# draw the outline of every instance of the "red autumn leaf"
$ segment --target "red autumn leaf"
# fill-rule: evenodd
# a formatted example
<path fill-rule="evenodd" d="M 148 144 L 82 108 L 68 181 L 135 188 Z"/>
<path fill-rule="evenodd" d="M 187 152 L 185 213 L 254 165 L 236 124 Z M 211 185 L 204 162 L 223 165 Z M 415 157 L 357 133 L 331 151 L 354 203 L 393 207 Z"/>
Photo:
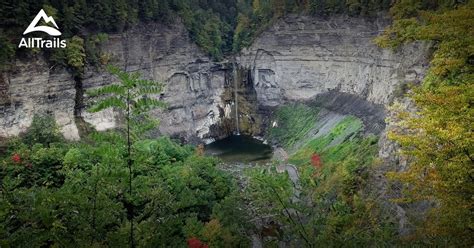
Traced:
<path fill-rule="evenodd" d="M 316 168 L 320 168 L 322 167 L 322 163 L 321 158 L 318 154 L 314 153 L 313 153 L 311 157 L 311 164 Z"/>
<path fill-rule="evenodd" d="M 191 238 L 187 240 L 188 248 L 208 248 L 208 245 L 204 244 L 203 242 L 198 239 L 194 237 Z"/>
<path fill-rule="evenodd" d="M 11 158 L 14 163 L 19 164 L 21 163 L 21 158 L 19 154 L 15 153 L 16 154 L 13 154 Z"/>

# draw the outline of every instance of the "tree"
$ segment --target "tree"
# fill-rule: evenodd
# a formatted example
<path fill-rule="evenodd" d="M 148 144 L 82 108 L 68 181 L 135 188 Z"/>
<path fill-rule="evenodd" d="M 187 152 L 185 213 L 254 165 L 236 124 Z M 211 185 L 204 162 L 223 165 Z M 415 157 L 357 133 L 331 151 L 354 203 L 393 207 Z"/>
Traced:
<path fill-rule="evenodd" d="M 61 20 L 61 29 L 65 35 L 69 36 L 75 34 L 80 28 L 83 25 L 85 17 L 79 12 L 79 7 L 80 2 L 78 2 L 74 7 L 72 6 L 65 6 L 63 9 L 63 16 Z"/>
<path fill-rule="evenodd" d="M 419 40 L 427 40 L 433 43 L 435 49 L 430 67 L 422 85 L 414 88 L 409 95 L 416 106 L 416 111 L 407 112 L 399 102 L 393 106 L 395 114 L 391 120 L 393 127 L 388 137 L 400 143 L 403 156 L 409 157 L 410 165 L 406 171 L 389 173 L 390 178 L 399 180 L 407 185 L 404 196 L 398 200 L 406 202 L 430 201 L 436 203 L 436 207 L 432 208 L 424 224 L 416 234 L 428 241 L 461 246 L 472 246 L 474 242 L 474 221 L 472 213 L 474 206 L 472 199 L 474 192 L 474 131 L 472 127 L 474 120 L 473 102 L 474 96 L 474 69 L 471 58 L 474 54 L 474 1 L 471 0 L 462 5 L 450 5 L 442 2 L 437 5 L 428 5 L 423 1 L 413 1 L 403 0 L 397 2 L 391 10 L 396 20 L 376 41 L 382 47 L 394 47 L 404 43 Z M 419 11 L 430 7 L 437 11 Z M 410 1 L 409 6 L 403 4 Z"/>
<path fill-rule="evenodd" d="M 70 65 L 76 72 L 80 72 L 82 71 L 85 64 L 85 55 L 86 57 L 84 46 L 84 40 L 78 36 L 73 36 L 69 41 L 66 48 L 66 56 L 68 65 Z"/>
<path fill-rule="evenodd" d="M 388 174 L 392 179 L 396 179 L 409 185 L 400 201 L 409 202 L 429 201 L 438 203 L 436 208 L 432 209 L 425 223 L 416 233 L 422 237 L 436 237 L 441 240 L 446 239 L 461 245 L 472 243 L 473 226 L 472 211 L 474 205 L 471 197 L 474 193 L 473 175 L 474 151 L 474 137 L 472 127 L 474 120 L 474 112 L 472 108 L 472 99 L 474 99 L 474 84 L 464 84 L 459 86 L 450 86 L 442 85 L 432 90 L 416 89 L 411 96 L 419 110 L 415 113 L 409 113 L 397 104 L 393 108 L 397 116 L 391 120 L 395 127 L 389 132 L 389 137 L 399 143 L 402 147 L 402 154 L 411 158 L 410 166 L 406 171 Z"/>
<path fill-rule="evenodd" d="M 153 81 L 140 79 L 140 75 L 138 72 L 132 73 L 128 73 L 115 67 L 109 67 L 109 72 L 119 79 L 118 84 L 107 85 L 97 89 L 92 90 L 88 92 L 89 96 L 94 97 L 102 96 L 90 109 L 91 112 L 98 112 L 110 108 L 123 112 L 125 115 L 125 123 L 126 127 L 125 131 L 126 139 L 126 159 L 129 172 L 129 190 L 130 204 L 129 208 L 130 232 L 130 243 L 131 247 L 135 247 L 133 222 L 134 212 L 134 207 L 131 199 L 133 195 L 132 183 L 133 175 L 132 167 L 134 161 L 132 148 L 134 143 L 144 136 L 147 132 L 155 126 L 156 121 L 153 121 L 148 117 L 147 112 L 155 108 L 165 106 L 162 102 L 153 97 L 157 95 L 161 92 L 162 88 L 161 84 Z"/>

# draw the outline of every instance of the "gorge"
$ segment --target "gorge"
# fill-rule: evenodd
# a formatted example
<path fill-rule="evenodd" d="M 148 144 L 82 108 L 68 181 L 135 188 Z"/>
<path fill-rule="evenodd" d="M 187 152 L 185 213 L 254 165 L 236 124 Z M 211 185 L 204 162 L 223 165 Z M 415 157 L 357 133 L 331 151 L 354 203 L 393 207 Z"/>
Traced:
<path fill-rule="evenodd" d="M 186 28 L 178 21 L 169 25 L 150 23 L 134 27 L 122 33 L 108 35 L 110 39 L 101 45 L 102 52 L 110 57 L 109 62 L 128 72 L 139 72 L 144 78 L 164 83 L 164 89 L 159 98 L 167 104 L 167 108 L 153 111 L 151 115 L 161 121 L 155 135 L 168 135 L 186 144 L 208 144 L 218 140 L 233 139 L 251 136 L 265 138 L 273 147 L 283 149 L 286 154 L 278 159 L 292 163 L 297 164 L 304 155 L 307 160 L 311 154 L 305 151 L 307 144 L 324 144 L 322 151 L 347 143 L 367 142 L 368 146 L 377 146 L 378 154 L 382 164 L 372 176 L 378 178 L 375 191 L 388 203 L 386 192 L 389 187 L 383 175 L 385 171 L 403 166 L 403 162 L 397 156 L 397 146 L 386 138 L 387 125 L 385 119 L 388 113 L 387 108 L 396 97 L 402 99 L 406 84 L 421 82 L 427 66 L 430 47 L 425 43 L 414 43 L 392 50 L 379 48 L 372 41 L 389 24 L 389 20 L 382 18 L 368 19 L 338 15 L 323 17 L 289 15 L 278 20 L 259 35 L 251 46 L 221 61 L 214 61 L 189 39 Z M 11 70 L 2 73 L 0 79 L 0 137 L 11 137 L 26 131 L 32 121 L 34 114 L 43 113 L 52 114 L 65 138 L 78 141 L 88 125 L 100 131 L 122 126 L 123 115 L 112 110 L 89 114 L 86 109 L 90 100 L 84 92 L 113 82 L 113 78 L 101 67 L 86 67 L 81 76 L 74 75 L 61 66 L 51 66 L 40 54 L 16 59 Z M 286 106 L 293 106 L 309 119 L 298 131 L 298 138 L 286 139 L 284 126 L 292 126 L 293 119 L 281 114 Z M 405 211 L 400 205 L 392 204 L 401 232 L 407 231 Z M 262 157 L 258 154 L 241 162 L 247 162 L 262 159 L 269 159 L 267 147 L 262 148 L 257 144 L 255 149 L 263 149 L 266 155 Z M 212 154 L 212 144 L 207 148 Z M 298 111 L 290 109 L 290 113 Z"/>
<path fill-rule="evenodd" d="M 4 0 L 0 6 L 0 178 L 0 247 L 178 247 L 182 248 L 237 247 L 474 247 L 474 241 L 474 110 L 474 0 L 143 0 Z M 38 44 L 23 46 L 24 40 L 66 41 L 60 48 Z"/>
<path fill-rule="evenodd" d="M 367 20 L 360 18 L 337 16 L 322 18 L 299 16 L 288 16 L 278 21 L 259 36 L 252 45 L 235 56 L 235 62 L 215 62 L 190 41 L 184 27 L 178 23 L 167 26 L 155 23 L 136 27 L 122 34 L 112 34 L 102 47 L 103 52 L 110 55 L 112 63 L 128 71 L 140 71 L 144 77 L 164 83 L 165 89 L 161 98 L 169 104 L 167 110 L 155 114 L 161 119 L 160 132 L 192 143 L 207 142 L 227 136 L 236 129 L 235 119 L 237 119 L 242 133 L 250 135 L 262 135 L 269 122 L 272 109 L 289 102 L 313 100 L 325 95 L 350 95 L 375 108 L 382 109 L 401 93 L 404 83 L 421 81 L 427 63 L 428 45 L 417 43 L 404 46 L 394 51 L 378 48 L 372 41 L 389 22 L 381 18 Z M 12 70 L 1 73 L 2 99 L 1 138 L 16 135 L 25 130 L 31 122 L 32 113 L 49 112 L 54 115 L 65 137 L 78 140 L 79 133 L 75 118 L 80 118 L 100 131 L 117 125 L 115 113 L 91 114 L 84 111 L 84 92 L 88 89 L 110 83 L 111 79 L 101 68 L 88 67 L 81 78 L 75 78 L 65 68 L 51 67 L 38 55 L 29 58 L 17 59 Z M 383 114 L 368 114 L 364 118 L 372 125 L 371 116 L 379 116 L 377 131 L 383 130 Z M 355 114 L 357 107 L 351 108 L 338 108 L 348 114 Z M 331 104 L 319 101 L 327 108 L 331 110 Z M 235 113 L 235 105 L 239 105 L 239 113 Z"/>

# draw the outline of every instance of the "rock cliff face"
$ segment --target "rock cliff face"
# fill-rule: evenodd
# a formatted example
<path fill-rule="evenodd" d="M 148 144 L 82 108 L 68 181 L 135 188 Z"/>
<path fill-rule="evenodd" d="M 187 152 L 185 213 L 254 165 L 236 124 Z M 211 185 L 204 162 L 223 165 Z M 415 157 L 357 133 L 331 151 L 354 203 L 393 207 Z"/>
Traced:
<path fill-rule="evenodd" d="M 414 44 L 402 47 L 395 51 L 381 49 L 371 42 L 389 23 L 384 19 L 368 20 L 338 16 L 327 19 L 311 17 L 289 16 L 278 21 L 256 39 L 252 46 L 225 62 L 215 63 L 191 41 L 185 28 L 179 23 L 169 26 L 158 24 L 149 24 L 131 29 L 121 34 L 109 35 L 109 39 L 102 47 L 103 51 L 111 56 L 111 63 L 129 71 L 139 71 L 143 77 L 164 83 L 164 92 L 158 97 L 168 103 L 168 108 L 151 113 L 161 120 L 159 131 L 190 143 L 207 142 L 227 136 L 239 127 L 241 133 L 259 135 L 264 132 L 273 108 L 291 101 L 306 101 L 324 109 L 324 123 L 330 126 L 346 115 L 354 115 L 363 120 L 366 132 L 381 135 L 379 157 L 385 162 L 378 172 L 374 173 L 379 199 L 386 199 L 390 188 L 384 177 L 384 171 L 402 168 L 406 163 L 395 155 L 398 146 L 386 139 L 386 107 L 395 97 L 399 97 L 405 83 L 421 81 L 425 69 L 429 47 L 425 44 Z M 79 139 L 78 121 L 86 121 L 100 131 L 120 125 L 120 114 L 110 111 L 92 114 L 85 111 L 88 100 L 84 94 L 86 90 L 114 82 L 113 78 L 101 68 L 86 68 L 81 78 L 74 78 L 68 70 L 48 64 L 40 55 L 28 58 L 17 59 L 9 72 L 0 73 L 0 138 L 14 136 L 26 130 L 30 124 L 35 113 L 48 113 L 54 116 L 65 137 L 69 139 Z M 404 209 L 394 204 L 389 204 L 400 221 L 401 233 L 407 226 Z"/>
<path fill-rule="evenodd" d="M 168 26 L 157 24 L 150 24 L 140 28 L 135 28 L 122 34 L 109 36 L 109 41 L 103 46 L 102 51 L 112 56 L 112 63 L 128 71 L 139 71 L 143 77 L 163 83 L 165 87 L 160 99 L 167 103 L 167 110 L 161 110 L 154 113 L 161 120 L 160 127 L 160 132 L 183 138 L 188 141 L 194 139 L 201 139 L 210 137 L 210 127 L 220 121 L 219 116 L 223 116 L 223 110 L 225 106 L 221 99 L 228 78 L 231 74 L 224 64 L 214 63 L 194 44 L 189 40 L 187 32 L 183 26 L 179 24 Z M 91 123 L 99 130 L 117 126 L 116 115 L 107 112 L 92 114 L 82 111 L 82 115 L 85 121 Z M 112 82 L 114 80 L 104 72 L 91 69 L 86 72 L 82 84 L 85 90 Z"/>
<path fill-rule="evenodd" d="M 169 26 L 158 24 L 149 24 L 131 29 L 123 33 L 109 35 L 109 39 L 102 47 L 103 51 L 111 56 L 111 62 L 128 71 L 138 71 L 146 78 L 161 82 L 165 85 L 163 94 L 159 98 L 167 102 L 169 108 L 152 113 L 161 120 L 160 131 L 188 142 L 207 142 L 223 137 L 236 130 L 237 121 L 242 133 L 260 134 L 263 130 L 265 111 L 285 102 L 321 99 L 329 92 L 340 92 L 350 94 L 379 106 L 389 103 L 403 83 L 416 81 L 422 78 L 427 45 L 417 44 L 403 47 L 396 51 L 384 50 L 376 46 L 372 41 L 388 23 L 381 19 L 369 21 L 363 19 L 338 16 L 327 19 L 311 17 L 289 16 L 278 21 L 259 36 L 251 47 L 244 50 L 230 62 L 214 63 L 190 40 L 184 27 L 179 23 Z M 101 130 L 118 126 L 120 115 L 111 111 L 93 114 L 86 112 L 84 103 L 88 102 L 83 93 L 88 89 L 111 83 L 115 80 L 100 68 L 86 68 L 82 78 L 75 78 L 65 69 L 48 65 L 40 56 L 26 60 L 17 60 L 12 70 L 2 74 L 0 78 L 0 137 L 16 135 L 26 129 L 30 124 L 34 113 L 48 112 L 54 115 L 64 135 L 70 139 L 78 139 L 80 135 L 74 121 L 79 118 L 93 125 L 96 129 Z"/>
<path fill-rule="evenodd" d="M 74 120 L 75 92 L 75 82 L 73 77 L 68 71 L 63 68 L 51 68 L 41 55 L 20 60 L 16 60 L 13 66 L 13 69 L 6 73 L 0 73 L 0 138 L 5 137 L 14 136 L 25 130 L 31 125 L 32 118 L 35 113 L 48 113 L 54 116 L 61 129 L 65 137 L 69 139 L 78 139 L 79 135 Z"/>
<path fill-rule="evenodd" d="M 425 57 L 427 53 L 428 46 L 421 44 L 415 44 L 403 47 L 395 51 L 378 48 L 372 41 L 389 23 L 383 19 L 369 20 L 339 16 L 326 19 L 311 17 L 290 16 L 279 21 L 259 36 L 250 48 L 243 50 L 239 58 L 240 65 L 251 68 L 259 103 L 264 106 L 275 106 L 286 101 L 297 100 L 306 100 L 314 98 L 319 94 L 333 90 L 356 95 L 376 104 L 388 104 L 394 96 L 394 93 L 401 84 L 420 80 L 423 75 Z"/>
<path fill-rule="evenodd" d="M 161 120 L 160 132 L 188 140 L 200 140 L 214 136 L 221 136 L 226 134 L 210 131 L 211 127 L 220 121 L 219 116 L 224 116 L 225 105 L 221 97 L 225 87 L 225 82 L 231 80 L 232 74 L 229 66 L 212 62 L 188 37 L 188 33 L 180 23 L 170 26 L 151 24 L 134 28 L 121 34 L 109 34 L 109 39 L 102 47 L 103 52 L 110 55 L 112 64 L 128 71 L 139 71 L 144 78 L 162 82 L 165 86 L 160 98 L 168 104 L 168 108 L 154 113 Z M 99 131 L 118 126 L 120 115 L 110 110 L 94 114 L 85 111 L 88 100 L 84 94 L 89 89 L 111 83 L 115 80 L 101 68 L 85 68 L 84 75 L 80 78 L 75 78 L 65 69 L 51 66 L 39 55 L 24 61 L 16 60 L 12 70 L 2 74 L 0 78 L 0 137 L 14 136 L 26 130 L 30 124 L 35 113 L 48 113 L 53 115 L 60 126 L 65 137 L 69 139 L 79 139 L 79 133 L 74 120 L 79 118 L 91 124 Z"/>

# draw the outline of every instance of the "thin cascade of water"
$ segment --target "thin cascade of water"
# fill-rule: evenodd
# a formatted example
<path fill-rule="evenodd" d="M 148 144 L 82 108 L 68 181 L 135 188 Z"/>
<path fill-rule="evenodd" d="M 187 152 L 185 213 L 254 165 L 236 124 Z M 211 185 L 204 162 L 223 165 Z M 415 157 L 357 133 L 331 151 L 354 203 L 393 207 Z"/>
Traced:
<path fill-rule="evenodd" d="M 235 109 L 236 135 L 240 135 L 239 123 L 238 106 L 238 83 L 237 72 L 235 63 L 233 63 L 233 72 L 234 90 L 234 95 Z"/>

